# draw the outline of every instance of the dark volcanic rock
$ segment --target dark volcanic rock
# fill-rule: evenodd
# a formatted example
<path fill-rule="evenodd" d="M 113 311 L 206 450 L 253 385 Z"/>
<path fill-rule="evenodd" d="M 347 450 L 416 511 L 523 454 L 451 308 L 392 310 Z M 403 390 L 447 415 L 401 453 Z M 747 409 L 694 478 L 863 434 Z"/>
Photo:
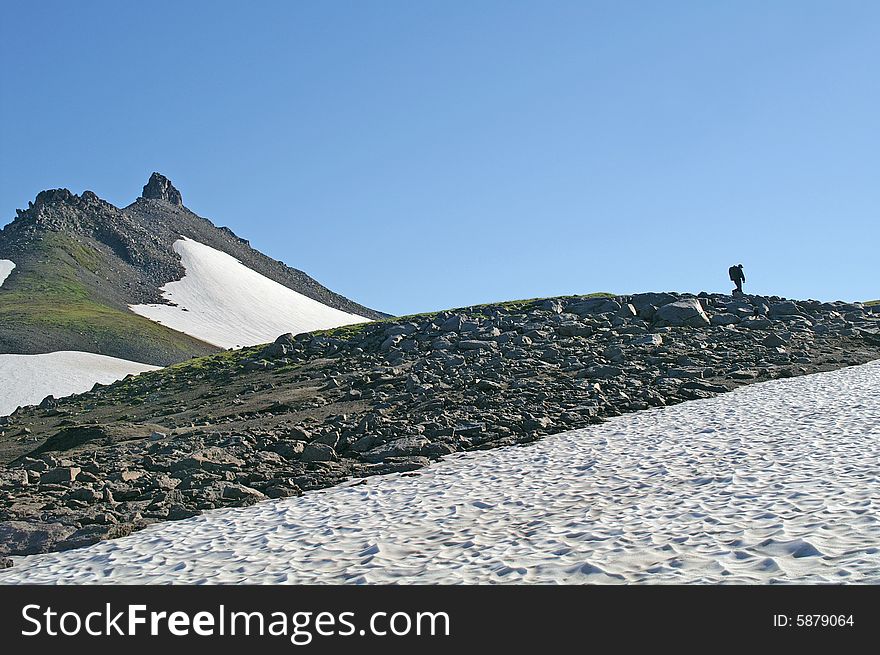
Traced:
<path fill-rule="evenodd" d="M 69 482 L 74 481 L 80 473 L 81 469 L 77 467 L 59 467 L 45 472 L 40 475 L 40 484 L 47 484 Z"/>
<path fill-rule="evenodd" d="M 743 384 L 837 368 L 880 358 L 879 316 L 850 303 L 820 303 L 753 296 L 640 294 L 613 298 L 569 297 L 489 305 L 349 327 L 342 330 L 279 337 L 272 348 L 254 347 L 147 374 L 84 394 L 24 409 L 0 421 L 0 537 L 6 553 L 41 552 L 83 545 L 158 521 L 183 519 L 214 508 L 244 506 L 262 499 L 294 496 L 354 477 L 416 470 L 454 452 L 529 443 L 548 434 L 579 428 L 627 412 L 708 397 Z"/>
<path fill-rule="evenodd" d="M 654 319 L 658 324 L 663 325 L 681 327 L 705 327 L 710 325 L 710 320 L 699 301 L 694 298 L 689 298 L 666 304 L 660 307 L 654 315 Z"/>
<path fill-rule="evenodd" d="M 0 555 L 28 555 L 57 550 L 57 545 L 75 532 L 76 528 L 59 523 L 28 521 L 7 521 L 0 523 Z"/>
<path fill-rule="evenodd" d="M 305 446 L 301 456 L 302 462 L 328 462 L 336 459 L 336 452 L 332 447 L 325 444 L 316 443 L 312 443 Z"/>
<path fill-rule="evenodd" d="M 129 535 L 133 531 L 134 526 L 130 524 L 113 524 L 109 525 L 90 525 L 77 530 L 66 538 L 56 543 L 56 550 L 68 550 L 92 545 L 100 541 L 117 538 Z"/>
<path fill-rule="evenodd" d="M 156 172 L 153 172 L 148 182 L 143 188 L 142 197 L 146 199 L 152 199 L 166 201 L 173 205 L 182 205 L 182 197 L 180 193 L 166 177 Z"/>

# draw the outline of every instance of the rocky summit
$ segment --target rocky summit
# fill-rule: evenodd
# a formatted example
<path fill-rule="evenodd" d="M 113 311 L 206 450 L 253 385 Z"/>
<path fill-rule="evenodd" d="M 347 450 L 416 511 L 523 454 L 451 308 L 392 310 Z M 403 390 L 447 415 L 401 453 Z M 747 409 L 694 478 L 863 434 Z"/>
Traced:
<path fill-rule="evenodd" d="M 161 200 L 177 206 L 182 206 L 182 198 L 181 194 L 166 177 L 154 171 L 147 184 L 143 187 L 142 198 L 149 199 Z"/>
<path fill-rule="evenodd" d="M 248 505 L 264 499 L 292 496 L 354 477 L 414 471 L 456 451 L 525 444 L 545 435 L 578 428 L 614 415 L 718 395 L 743 384 L 839 368 L 880 358 L 880 313 L 859 303 L 796 301 L 775 297 L 647 293 L 613 297 L 576 296 L 494 304 L 375 322 L 312 333 L 282 335 L 272 344 L 207 356 L 64 399 L 49 398 L 0 421 L 0 557 L 72 548 L 123 535 L 158 521 L 182 519 L 213 508 Z"/>

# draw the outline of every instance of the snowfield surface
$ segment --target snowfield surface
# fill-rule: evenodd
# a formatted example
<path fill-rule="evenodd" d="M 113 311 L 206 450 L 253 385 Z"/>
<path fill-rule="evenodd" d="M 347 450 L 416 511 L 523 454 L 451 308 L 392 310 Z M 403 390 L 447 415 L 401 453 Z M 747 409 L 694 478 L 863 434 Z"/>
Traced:
<path fill-rule="evenodd" d="M 6 279 L 15 267 L 15 263 L 10 260 L 0 259 L 0 287 L 4 283 Z"/>
<path fill-rule="evenodd" d="M 370 321 L 364 317 L 334 309 L 288 288 L 248 268 L 232 256 L 190 239 L 182 238 L 172 246 L 179 255 L 187 274 L 180 280 L 162 286 L 163 297 L 177 306 L 153 304 L 130 306 L 133 312 L 222 348 L 232 348 L 267 343 L 288 332 L 298 333 Z"/>
<path fill-rule="evenodd" d="M 860 367 L 749 386 L 715 398 L 626 415 L 589 428 L 545 438 L 535 444 L 452 456 L 414 475 L 377 476 L 344 486 L 240 509 L 219 510 L 192 519 L 153 526 L 129 537 L 65 553 L 16 558 L 14 568 L 0 574 L 0 581 L 11 583 L 700 583 L 841 582 L 880 583 L 880 365 L 880 360 Z"/>
<path fill-rule="evenodd" d="M 158 368 L 146 364 L 90 353 L 75 351 L 59 351 L 53 353 L 34 355 L 0 354 L 0 416 L 11 414 L 17 407 L 36 404 L 50 394 L 58 398 L 90 390 L 95 383 L 108 384 L 124 378 L 127 374 L 137 374 Z"/>

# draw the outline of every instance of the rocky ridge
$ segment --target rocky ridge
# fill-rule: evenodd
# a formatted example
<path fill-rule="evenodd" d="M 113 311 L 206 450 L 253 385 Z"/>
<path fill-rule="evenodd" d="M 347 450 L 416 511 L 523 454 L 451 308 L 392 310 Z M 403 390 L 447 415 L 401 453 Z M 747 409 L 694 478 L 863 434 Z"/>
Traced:
<path fill-rule="evenodd" d="M 71 548 L 126 534 L 157 521 L 182 519 L 213 508 L 248 505 L 263 499 L 292 496 L 354 477 L 416 470 L 452 452 L 529 443 L 544 435 L 577 428 L 623 413 L 711 396 L 748 383 L 860 364 L 880 357 L 880 313 L 857 303 L 825 303 L 769 297 L 649 293 L 610 298 L 570 297 L 495 304 L 296 335 L 282 335 L 273 344 L 214 355 L 61 400 L 48 398 L 38 407 L 24 408 L 0 422 L 0 555 L 10 556 Z"/>

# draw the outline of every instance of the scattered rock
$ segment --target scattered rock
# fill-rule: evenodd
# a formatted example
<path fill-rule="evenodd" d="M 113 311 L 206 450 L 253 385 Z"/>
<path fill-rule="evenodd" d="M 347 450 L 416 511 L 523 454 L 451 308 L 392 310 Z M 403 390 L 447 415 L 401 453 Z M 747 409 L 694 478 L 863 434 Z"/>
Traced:
<path fill-rule="evenodd" d="M 266 498 L 284 498 L 360 476 L 417 470 L 435 459 L 455 452 L 527 443 L 549 433 L 584 427 L 607 416 L 714 395 L 746 383 L 864 362 L 880 356 L 879 316 L 850 303 L 822 303 L 750 296 L 639 294 L 612 298 L 565 298 L 519 302 L 369 324 L 345 331 L 281 336 L 269 347 L 222 355 L 207 367 L 172 369 L 166 374 L 142 376 L 86 394 L 26 408 L 0 420 L 8 445 L 33 444 L 33 451 L 19 450 L 14 461 L 0 465 L 0 517 L 15 551 L 44 552 L 87 544 L 157 521 L 183 519 L 214 508 L 245 505 Z"/>

